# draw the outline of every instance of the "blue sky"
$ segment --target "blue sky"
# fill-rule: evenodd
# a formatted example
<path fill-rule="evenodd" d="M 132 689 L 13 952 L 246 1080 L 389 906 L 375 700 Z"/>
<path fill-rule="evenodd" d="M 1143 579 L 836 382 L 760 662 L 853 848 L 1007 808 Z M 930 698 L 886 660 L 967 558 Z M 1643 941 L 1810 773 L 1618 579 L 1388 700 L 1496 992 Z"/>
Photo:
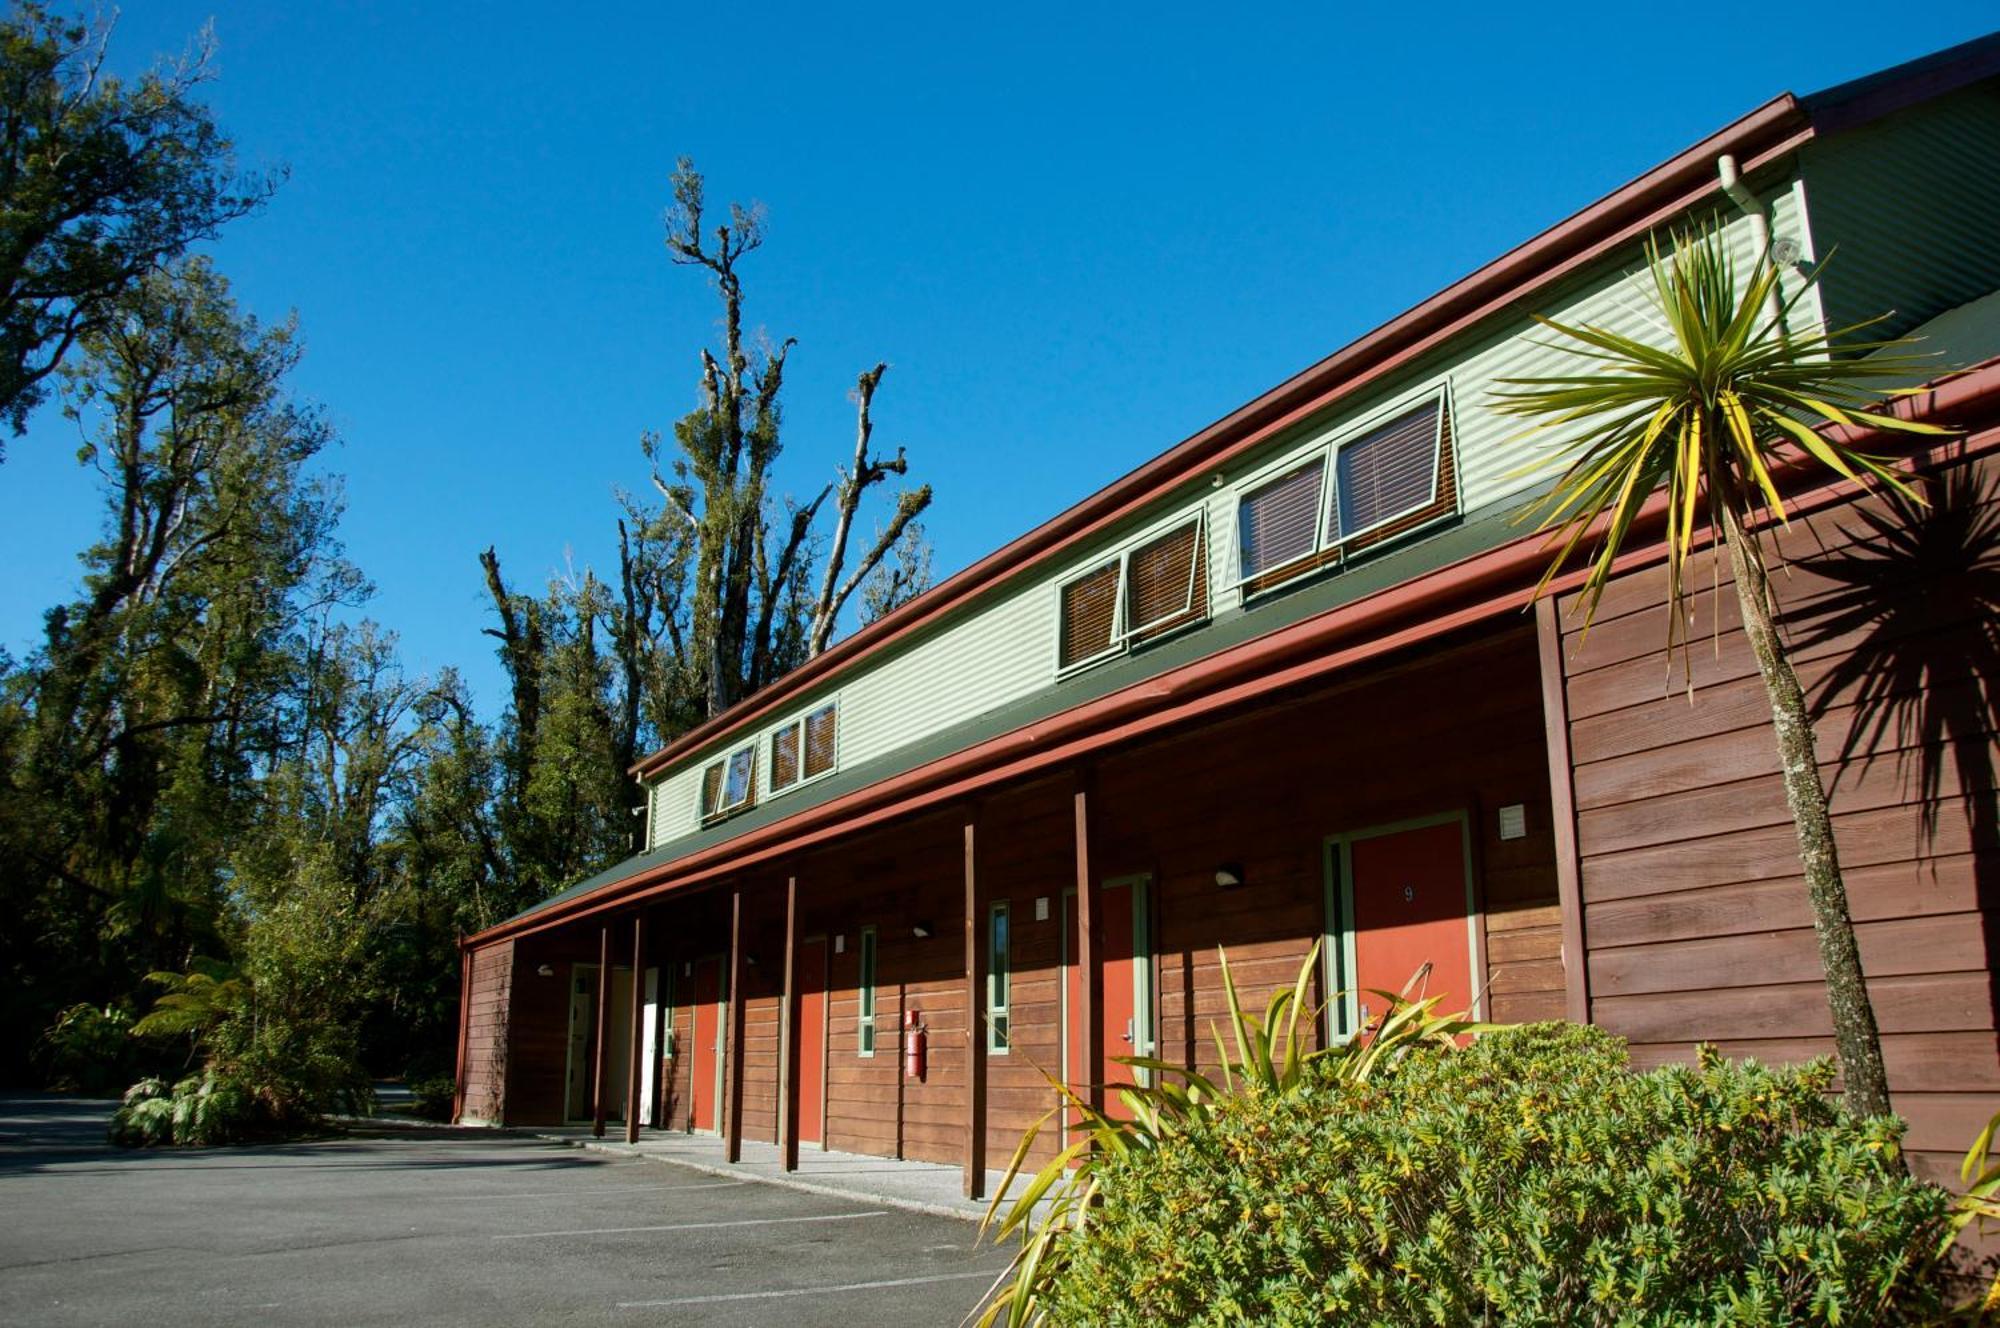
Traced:
<path fill-rule="evenodd" d="M 675 156 L 693 154 L 716 200 L 759 198 L 770 208 L 769 241 L 746 267 L 751 322 L 799 340 L 788 377 L 784 488 L 814 492 L 851 448 L 853 377 L 880 358 L 893 365 L 877 400 L 877 441 L 908 446 L 915 476 L 933 483 L 937 572 L 946 575 L 1782 90 L 1808 92 L 1980 35 L 1994 24 L 1990 3 L 1824 4 L 1796 22 L 1745 18 L 1739 5 L 1683 3 L 1640 29 L 1623 6 L 1068 7 L 283 4 L 147 0 L 127 6 L 113 54 L 129 70 L 215 19 L 221 71 L 208 96 L 248 165 L 287 163 L 292 178 L 264 214 L 231 227 L 213 251 L 247 307 L 272 317 L 299 310 L 309 349 L 295 386 L 327 407 L 344 440 L 325 464 L 347 477 L 346 547 L 380 588 L 369 613 L 399 633 L 413 668 L 463 667 L 490 716 L 502 700 L 476 555 L 491 542 L 514 579 L 531 586 L 569 565 L 614 567 L 613 488 L 645 486 L 640 431 L 666 428 L 693 403 L 697 346 L 714 336 L 715 297 L 662 250 L 660 217 Z M 20 655 L 38 639 L 42 610 L 70 595 L 99 511 L 90 475 L 75 465 L 73 427 L 49 414 L 0 463 L 0 645 Z"/>

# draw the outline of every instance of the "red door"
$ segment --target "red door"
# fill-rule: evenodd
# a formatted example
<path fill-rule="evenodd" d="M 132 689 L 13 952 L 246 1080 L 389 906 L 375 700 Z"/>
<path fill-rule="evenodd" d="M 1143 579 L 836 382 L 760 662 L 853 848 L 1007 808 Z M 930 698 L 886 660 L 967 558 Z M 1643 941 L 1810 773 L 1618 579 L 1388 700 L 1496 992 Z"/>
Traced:
<path fill-rule="evenodd" d="M 1137 1022 L 1139 1014 L 1135 983 L 1134 886 L 1128 884 L 1103 888 L 1097 893 L 1102 920 L 1098 934 L 1103 976 L 1100 1014 L 1102 1061 L 1093 1078 L 1106 1087 L 1105 1101 L 1108 1106 L 1116 1103 L 1113 1088 L 1134 1084 L 1132 1068 L 1116 1063 L 1116 1058 L 1142 1054 L 1137 1041 L 1144 1035 Z"/>
<path fill-rule="evenodd" d="M 1476 994 L 1469 916 L 1468 879 L 1464 823 L 1456 817 L 1447 822 L 1352 840 L 1348 846 L 1355 970 L 1350 985 L 1359 990 L 1363 1026 L 1381 1012 L 1381 998 L 1368 994 L 1375 991 L 1399 992 L 1427 962 L 1430 973 L 1411 990 L 1412 997 L 1444 996 L 1440 1010 L 1451 1014 L 1470 1007 Z"/>
<path fill-rule="evenodd" d="M 698 960 L 695 966 L 693 1035 L 689 1090 L 691 1128 L 710 1131 L 717 1129 L 719 1119 L 718 1104 L 720 1072 L 718 1046 L 721 1027 L 722 966 L 719 958 Z"/>
<path fill-rule="evenodd" d="M 828 949 L 824 937 L 801 942 L 797 959 L 797 979 L 799 986 L 797 1031 L 799 1102 L 799 1140 L 804 1143 L 823 1143 L 824 1087 Z"/>
<path fill-rule="evenodd" d="M 1105 1106 L 1116 1108 L 1115 1088 L 1134 1083 L 1134 1070 L 1116 1062 L 1116 1058 L 1152 1054 L 1150 1000 L 1140 977 L 1148 957 L 1143 938 L 1146 932 L 1144 909 L 1148 885 L 1143 877 L 1103 885 L 1097 893 L 1096 960 L 1102 976 L 1100 1009 L 1101 1055 L 1098 1065 L 1085 1069 L 1082 1015 L 1083 976 L 1078 957 L 1076 898 L 1073 891 L 1065 896 L 1065 1080 L 1082 1096 L 1089 1084 L 1106 1085 Z"/>

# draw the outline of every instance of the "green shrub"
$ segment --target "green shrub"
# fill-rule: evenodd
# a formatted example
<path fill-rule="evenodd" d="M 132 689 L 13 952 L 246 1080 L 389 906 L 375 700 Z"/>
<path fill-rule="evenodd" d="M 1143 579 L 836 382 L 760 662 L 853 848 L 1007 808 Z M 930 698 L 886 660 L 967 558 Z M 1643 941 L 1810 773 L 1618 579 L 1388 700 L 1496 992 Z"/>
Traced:
<path fill-rule="evenodd" d="M 129 1034 L 134 1022 L 130 1012 L 118 1005 L 96 1006 L 84 1002 L 65 1008 L 42 1034 L 36 1050 L 51 1089 L 96 1094 L 108 1092 L 129 1079 L 133 1058 Z"/>
<path fill-rule="evenodd" d="M 426 1120 L 450 1121 L 456 1097 L 456 1082 L 450 1075 L 428 1075 L 410 1079 L 408 1083 L 412 1098 L 411 1113 Z"/>
<path fill-rule="evenodd" d="M 1464 1050 L 1425 1045 L 1360 1081 L 1337 1074 L 1338 1061 L 1312 1062 L 1299 1092 L 1231 1096 L 1146 1149 L 1100 1161 L 1101 1207 L 1065 1239 L 1063 1267 L 1042 1304 L 1051 1322 L 1076 1324 L 1271 1323 L 1613 1325 L 1921 1322 L 1940 1310 L 1944 1290 L 1932 1262 L 1948 1222 L 1949 1196 L 1904 1174 L 1894 1120 L 1854 1120 L 1828 1099 L 1830 1065 L 1780 1070 L 1704 1056 L 1700 1066 L 1630 1073 L 1621 1041 L 1593 1028 L 1551 1023 L 1489 1033 Z"/>
<path fill-rule="evenodd" d="M 110 1140 L 123 1146 L 188 1145 L 213 1145 L 239 1141 L 269 1132 L 273 1122 L 254 1093 L 232 1078 L 210 1070 L 183 1078 L 169 1091 L 163 1079 L 146 1078 L 128 1089 L 110 1124 Z"/>

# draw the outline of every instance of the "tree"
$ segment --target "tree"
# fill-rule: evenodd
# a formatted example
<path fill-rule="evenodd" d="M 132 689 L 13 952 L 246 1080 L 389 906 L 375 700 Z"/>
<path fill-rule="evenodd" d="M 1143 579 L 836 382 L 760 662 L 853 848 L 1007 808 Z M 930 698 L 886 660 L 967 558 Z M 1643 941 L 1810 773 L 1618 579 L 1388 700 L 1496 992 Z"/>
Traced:
<path fill-rule="evenodd" d="M 229 853 L 256 817 L 258 783 L 296 738 L 302 630 L 329 607 L 358 601 L 366 588 L 333 539 L 341 504 L 338 486 L 305 470 L 331 435 L 321 415 L 289 397 L 284 382 L 299 353 L 291 323 L 268 327 L 237 309 L 225 280 L 197 258 L 151 273 L 116 302 L 115 315 L 87 334 L 63 376 L 66 405 L 86 439 L 79 458 L 99 473 L 104 501 L 103 535 L 83 553 L 84 581 L 77 599 L 49 611 L 44 645 L 0 682 L 0 906 L 20 923 L 0 936 L 0 967 L 11 1023 L 40 1018 L 80 987 L 99 1001 L 132 992 L 146 971 L 183 969 L 195 956 L 223 954 Z"/>
<path fill-rule="evenodd" d="M 932 566 L 933 549 L 921 523 L 913 522 L 906 526 L 887 559 L 878 563 L 862 584 L 861 625 L 869 625 L 930 589 L 933 583 Z"/>
<path fill-rule="evenodd" d="M 666 242 L 675 262 L 709 271 L 723 306 L 721 353 L 701 350 L 700 404 L 674 427 L 677 454 L 662 474 L 663 440 L 654 434 L 643 442 L 664 507 L 657 519 L 680 524 L 691 538 L 692 594 L 687 641 L 702 684 L 702 711 L 712 717 L 826 646 L 850 597 L 931 500 L 929 485 L 898 493 L 890 521 L 849 573 L 847 562 L 850 532 L 867 491 L 909 470 L 903 448 L 890 458 L 873 449 L 873 402 L 887 364 L 860 373 L 855 390 L 856 439 L 851 461 L 811 501 L 790 504 L 783 520 L 771 520 L 770 471 L 781 450 L 781 395 L 785 365 L 794 339 L 751 347 L 745 337 L 740 262 L 763 243 L 762 208 L 731 204 L 728 220 L 705 231 L 705 183 L 689 159 L 682 157 L 673 176 Z M 816 518 L 831 497 L 835 521 L 817 591 L 805 596 Z"/>
<path fill-rule="evenodd" d="M 18 0 L 0 25 L 0 289 L 0 412 L 19 435 L 28 414 L 46 396 L 46 382 L 80 339 L 103 323 L 119 296 L 195 241 L 212 238 L 223 223 L 257 209 L 274 190 L 278 176 L 239 176 L 229 141 L 193 93 L 211 75 L 212 33 L 205 28 L 183 58 L 162 63 L 128 86 L 104 70 L 111 25 L 58 18 L 39 0 Z"/>
<path fill-rule="evenodd" d="M 1884 395 L 1875 385 L 1912 378 L 1923 366 L 1908 356 L 1879 352 L 1902 343 L 1853 341 L 1862 326 L 1787 335 L 1785 320 L 1818 273 L 1782 299 L 1778 271 L 1763 253 L 1742 283 L 1719 224 L 1675 238 L 1670 256 L 1648 242 L 1653 304 L 1673 342 L 1663 349 L 1599 327 L 1538 320 L 1562 338 L 1559 347 L 1596 362 L 1592 370 L 1508 380 L 1499 408 L 1538 419 L 1541 429 L 1583 425 L 1581 435 L 1561 448 L 1569 463 L 1552 491 L 1533 508 L 1556 551 L 1537 595 L 1581 547 L 1596 540 L 1578 605 L 1587 629 L 1627 536 L 1654 493 L 1664 487 L 1670 646 L 1687 664 L 1682 585 L 1698 528 L 1707 528 L 1728 556 L 1745 631 L 1769 697 L 1787 802 L 1795 823 L 1849 1108 L 1861 1115 L 1886 1114 L 1890 1103 L 1876 1020 L 1867 993 L 1805 697 L 1778 631 L 1765 547 L 1770 521 L 1788 522 L 1774 472 L 1792 449 L 1840 478 L 1916 497 L 1886 459 L 1863 452 L 1827 426 L 1937 435 L 1946 431 L 1871 409 Z"/>

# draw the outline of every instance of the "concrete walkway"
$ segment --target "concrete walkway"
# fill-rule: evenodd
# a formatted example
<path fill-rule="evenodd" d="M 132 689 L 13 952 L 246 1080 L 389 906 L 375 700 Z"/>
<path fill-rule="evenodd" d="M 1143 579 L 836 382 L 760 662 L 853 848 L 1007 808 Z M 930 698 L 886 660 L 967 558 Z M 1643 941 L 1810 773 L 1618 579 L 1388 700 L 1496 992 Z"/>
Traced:
<path fill-rule="evenodd" d="M 725 1177 L 778 1185 L 817 1194 L 884 1205 L 932 1215 L 979 1222 L 1004 1178 L 1004 1171 L 988 1171 L 986 1199 L 970 1200 L 963 1197 L 963 1171 L 959 1167 L 909 1160 L 888 1159 L 801 1146 L 798 1171 L 787 1173 L 782 1169 L 780 1148 L 773 1144 L 744 1140 L 740 1163 L 727 1163 L 721 1137 L 645 1129 L 638 1144 L 625 1144 L 622 1125 L 613 1122 L 602 1139 L 594 1138 L 588 1126 L 533 1130 L 538 1137 L 617 1154 L 660 1160 Z M 1033 1172 L 1015 1180 L 1013 1194 L 1020 1194 Z"/>

